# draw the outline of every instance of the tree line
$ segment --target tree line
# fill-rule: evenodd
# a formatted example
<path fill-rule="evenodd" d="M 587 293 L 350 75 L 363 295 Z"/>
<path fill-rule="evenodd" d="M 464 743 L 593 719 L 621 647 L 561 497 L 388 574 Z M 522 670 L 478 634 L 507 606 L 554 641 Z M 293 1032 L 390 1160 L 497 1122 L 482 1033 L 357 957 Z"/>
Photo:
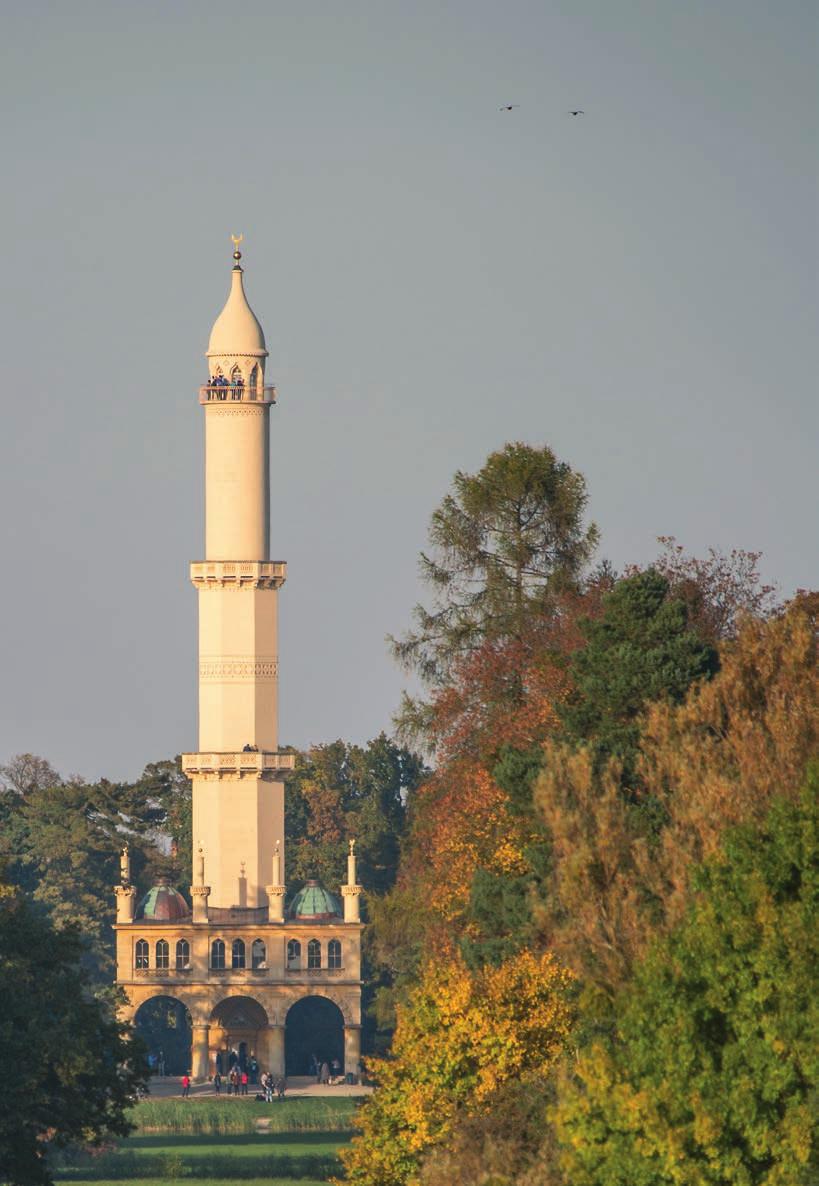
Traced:
<path fill-rule="evenodd" d="M 434 757 L 434 769 L 413 797 L 395 885 L 374 904 L 371 942 L 382 974 L 376 1004 L 383 1024 L 396 1026 L 391 1054 L 368 1064 L 380 1087 L 359 1113 L 359 1133 L 344 1156 L 347 1181 L 364 1186 L 658 1186 L 807 1184 L 816 1170 L 814 1132 L 817 1073 L 816 814 L 817 768 L 816 595 L 802 594 L 782 605 L 758 577 L 758 554 L 738 551 L 692 559 L 673 539 L 663 538 L 654 564 L 618 573 L 595 559 L 598 531 L 588 521 L 584 479 L 548 450 L 514 443 L 491 455 L 478 474 L 459 474 L 431 522 L 429 552 L 420 557 L 430 601 L 416 608 L 412 630 L 392 642 L 394 653 L 422 682 L 422 696 L 404 700 L 397 722 L 401 734 Z"/>

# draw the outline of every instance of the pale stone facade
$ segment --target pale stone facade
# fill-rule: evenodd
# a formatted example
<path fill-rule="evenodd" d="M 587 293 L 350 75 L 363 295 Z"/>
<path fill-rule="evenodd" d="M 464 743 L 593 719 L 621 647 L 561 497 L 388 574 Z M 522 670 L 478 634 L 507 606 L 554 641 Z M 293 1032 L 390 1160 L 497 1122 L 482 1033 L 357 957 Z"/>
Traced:
<path fill-rule="evenodd" d="M 247 301 L 237 249 L 228 300 L 212 331 L 208 349 L 209 382 L 199 391 L 205 417 L 205 559 L 191 564 L 190 576 L 199 601 L 199 751 L 183 755 L 183 769 L 192 782 L 194 860 L 190 906 L 179 897 L 170 903 L 177 918 L 139 917 L 127 853 L 123 854 L 121 885 L 117 887 L 117 982 L 126 992 L 132 1017 L 143 1003 L 157 996 L 171 996 L 189 1010 L 192 1026 L 191 1072 L 199 1080 L 212 1076 L 217 1055 L 242 1042 L 273 1075 L 284 1075 L 286 1016 L 293 1003 L 316 994 L 335 1002 L 343 1019 L 345 1071 L 357 1074 L 360 1054 L 361 929 L 355 854 L 351 845 L 342 916 L 289 917 L 285 908 L 284 775 L 293 768 L 294 755 L 277 753 L 278 673 L 277 598 L 286 576 L 286 565 L 269 557 L 269 420 L 276 389 L 265 385 L 266 348 L 263 332 Z"/>

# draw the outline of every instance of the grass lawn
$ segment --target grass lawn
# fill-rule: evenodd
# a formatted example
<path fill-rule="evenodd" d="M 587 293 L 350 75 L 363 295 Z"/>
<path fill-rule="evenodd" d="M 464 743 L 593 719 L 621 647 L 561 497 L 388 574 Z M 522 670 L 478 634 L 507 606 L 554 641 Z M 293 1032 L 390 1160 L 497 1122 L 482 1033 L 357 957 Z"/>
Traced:
<path fill-rule="evenodd" d="M 65 1155 L 55 1173 L 56 1180 L 80 1186 L 110 1186 L 114 1183 L 140 1182 L 140 1186 L 166 1186 L 183 1181 L 191 1186 L 200 1183 L 216 1186 L 240 1183 L 245 1186 L 321 1186 L 340 1171 L 337 1150 L 350 1139 L 354 1099 L 294 1099 L 270 1105 L 249 1101 L 206 1100 L 148 1100 L 134 1108 L 135 1135 L 99 1152 L 76 1150 Z"/>

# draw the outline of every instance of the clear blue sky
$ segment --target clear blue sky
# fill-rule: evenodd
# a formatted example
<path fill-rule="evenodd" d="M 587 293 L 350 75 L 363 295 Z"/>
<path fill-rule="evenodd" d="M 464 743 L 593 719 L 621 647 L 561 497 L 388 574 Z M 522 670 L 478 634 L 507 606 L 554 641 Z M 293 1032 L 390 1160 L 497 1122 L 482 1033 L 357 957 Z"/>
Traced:
<path fill-rule="evenodd" d="M 660 0 L 408 3 L 31 2 L 5 5 L 0 97 L 4 114 L 2 334 L 2 556 L 0 759 L 31 749 L 67 772 L 133 778 L 147 762 L 196 746 L 196 600 L 186 565 L 203 554 L 202 416 L 196 400 L 209 328 L 227 295 L 231 231 L 245 232 L 246 291 L 265 328 L 281 403 L 273 413 L 272 552 L 290 563 L 281 606 L 281 739 L 299 745 L 342 737 L 361 741 L 388 727 L 404 681 L 387 654 L 383 635 L 404 629 L 419 592 L 415 565 L 429 518 L 457 468 L 472 470 L 508 439 L 548 444 L 586 476 L 605 555 L 617 566 L 652 558 L 657 534 L 673 534 L 690 549 L 763 549 L 765 574 L 788 592 L 819 583 L 816 542 L 817 8 L 810 0 Z"/>

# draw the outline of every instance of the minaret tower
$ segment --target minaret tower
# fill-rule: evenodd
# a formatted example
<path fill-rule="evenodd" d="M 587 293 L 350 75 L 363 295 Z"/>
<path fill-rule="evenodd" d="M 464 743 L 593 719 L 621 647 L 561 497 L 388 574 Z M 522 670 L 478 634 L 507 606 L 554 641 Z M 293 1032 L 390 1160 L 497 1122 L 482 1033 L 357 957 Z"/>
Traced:
<path fill-rule="evenodd" d="M 189 900 L 164 880 L 137 900 L 127 842 L 120 855 L 120 882 L 116 887 L 117 982 L 124 992 L 122 1016 L 145 1024 L 153 1052 L 175 1050 L 173 1075 L 189 1069 L 196 1080 L 207 1081 L 218 1067 L 224 1074 L 235 1060 L 253 1060 L 276 1076 L 303 1073 L 311 1050 L 301 1048 L 311 1025 L 322 1035 L 321 1058 L 342 1061 L 347 1075 L 359 1075 L 361 1018 L 361 891 L 353 842 L 340 898 L 312 878 L 289 894 L 286 886 L 283 775 L 294 768 L 296 756 L 277 752 L 277 600 L 287 567 L 269 556 L 269 421 L 276 390 L 265 382 L 265 336 L 245 296 L 239 242 L 236 238 L 229 297 L 212 330 L 207 352 L 209 381 L 198 393 L 205 421 L 205 554 L 190 567 L 199 605 L 199 751 L 182 755 L 183 769 L 192 782 L 193 864 Z M 175 1001 L 173 1041 L 158 1041 L 157 1019 L 168 1018 L 168 997 Z M 179 1049 L 187 1017 L 191 1025 L 190 1048 Z"/>
<path fill-rule="evenodd" d="M 207 352 L 210 380 L 199 392 L 205 420 L 205 559 L 191 564 L 191 579 L 199 594 L 199 753 L 183 755 L 183 767 L 193 784 L 193 840 L 203 850 L 209 886 L 209 907 L 265 907 L 272 851 L 284 848 L 284 788 L 280 774 L 293 766 L 293 756 L 277 754 L 277 598 L 286 575 L 286 564 L 269 560 L 269 419 L 276 388 L 265 385 L 266 339 L 244 293 L 239 240 L 235 239 L 230 295 L 212 330 Z"/>

